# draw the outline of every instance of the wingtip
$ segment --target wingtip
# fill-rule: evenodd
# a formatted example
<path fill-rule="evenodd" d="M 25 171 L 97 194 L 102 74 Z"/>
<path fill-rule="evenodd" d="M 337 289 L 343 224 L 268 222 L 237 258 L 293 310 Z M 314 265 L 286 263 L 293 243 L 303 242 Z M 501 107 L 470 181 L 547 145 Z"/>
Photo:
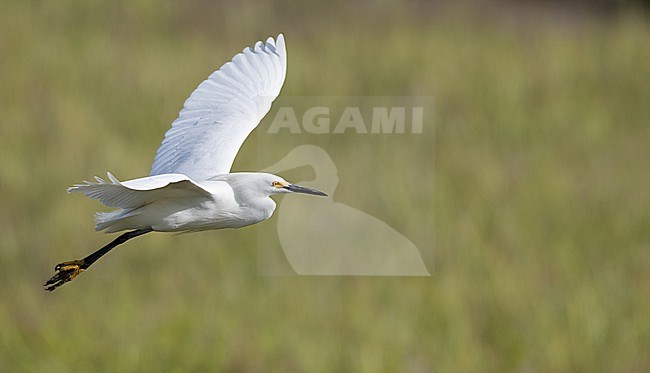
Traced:
<path fill-rule="evenodd" d="M 270 46 L 274 47 L 274 49 L 278 49 L 282 46 L 283 49 L 285 42 L 284 35 L 280 32 L 275 38 L 271 36 L 272 37 L 268 37 L 266 41 L 264 42 L 265 46 L 271 45 Z"/>
<path fill-rule="evenodd" d="M 120 181 L 110 172 L 107 172 L 107 175 L 110 181 L 115 184 L 121 185 Z"/>
<path fill-rule="evenodd" d="M 286 76 L 286 63 L 287 57 L 286 46 L 284 37 L 285 36 L 281 33 L 277 35 L 275 47 L 276 53 L 281 59 L 282 63 L 284 66 L 284 73 Z"/>
<path fill-rule="evenodd" d="M 281 32 L 277 37 L 276 40 L 276 49 L 284 51 L 286 53 L 285 41 L 284 36 Z"/>
<path fill-rule="evenodd" d="M 284 42 L 284 35 L 281 33 L 279 33 L 275 38 L 272 36 L 268 37 L 265 43 L 268 44 L 275 46 L 282 42 Z"/>

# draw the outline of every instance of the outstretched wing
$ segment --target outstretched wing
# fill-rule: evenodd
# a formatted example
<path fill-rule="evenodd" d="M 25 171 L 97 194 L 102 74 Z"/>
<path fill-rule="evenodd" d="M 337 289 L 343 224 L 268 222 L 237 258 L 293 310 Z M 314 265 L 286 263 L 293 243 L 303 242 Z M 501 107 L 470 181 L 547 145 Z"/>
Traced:
<path fill-rule="evenodd" d="M 210 193 L 184 175 L 180 174 L 167 174 L 147 177 L 121 182 L 108 172 L 109 182 L 95 176 L 97 182 L 83 182 L 67 189 L 69 193 L 82 193 L 91 198 L 97 199 L 107 206 L 128 209 L 137 208 L 148 204 L 160 199 L 202 197 L 210 197 Z"/>
<path fill-rule="evenodd" d="M 187 100 L 157 152 L 150 175 L 175 173 L 187 175 L 192 179 L 198 181 L 229 172 L 236 155 L 244 141 L 270 109 L 272 103 L 279 94 L 286 75 L 286 51 L 283 35 L 279 34 L 276 41 L 269 37 L 265 43 L 258 41 L 253 48 L 246 48 L 199 85 Z"/>

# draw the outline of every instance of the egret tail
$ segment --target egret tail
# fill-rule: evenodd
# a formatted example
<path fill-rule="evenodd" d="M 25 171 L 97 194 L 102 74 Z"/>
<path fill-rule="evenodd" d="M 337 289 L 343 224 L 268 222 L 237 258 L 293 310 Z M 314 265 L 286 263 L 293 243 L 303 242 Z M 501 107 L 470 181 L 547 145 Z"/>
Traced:
<path fill-rule="evenodd" d="M 110 233 L 131 229 L 144 228 L 149 225 L 133 225 L 128 219 L 137 214 L 140 208 L 158 200 L 163 200 L 199 197 L 210 197 L 210 193 L 186 176 L 179 174 L 165 174 L 124 181 L 120 181 L 110 173 L 108 173 L 109 182 L 95 176 L 96 182 L 87 181 L 69 188 L 68 193 L 81 193 L 91 198 L 98 200 L 107 206 L 120 208 L 118 210 L 109 212 L 100 212 L 96 214 L 96 231 L 105 230 Z"/>

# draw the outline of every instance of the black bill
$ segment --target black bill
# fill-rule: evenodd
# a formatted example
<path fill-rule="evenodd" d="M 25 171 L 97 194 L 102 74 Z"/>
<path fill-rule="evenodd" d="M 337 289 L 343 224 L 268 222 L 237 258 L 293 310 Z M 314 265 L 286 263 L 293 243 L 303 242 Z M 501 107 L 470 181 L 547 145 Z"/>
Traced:
<path fill-rule="evenodd" d="M 322 196 L 328 196 L 327 194 L 321 191 L 314 189 L 292 184 L 289 185 L 284 187 L 286 189 L 292 192 L 299 193 L 315 195 Z"/>

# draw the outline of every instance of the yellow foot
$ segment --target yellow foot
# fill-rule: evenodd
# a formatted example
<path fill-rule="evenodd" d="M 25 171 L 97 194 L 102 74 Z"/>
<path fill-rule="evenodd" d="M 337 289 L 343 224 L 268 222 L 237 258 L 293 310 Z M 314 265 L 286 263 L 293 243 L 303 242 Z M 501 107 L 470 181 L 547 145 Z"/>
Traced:
<path fill-rule="evenodd" d="M 46 287 L 45 290 L 50 292 L 54 290 L 58 287 L 74 279 L 78 275 L 85 270 L 83 267 L 85 263 L 83 259 L 79 260 L 75 260 L 67 262 L 60 263 L 55 266 L 55 271 L 58 271 L 43 285 Z"/>

